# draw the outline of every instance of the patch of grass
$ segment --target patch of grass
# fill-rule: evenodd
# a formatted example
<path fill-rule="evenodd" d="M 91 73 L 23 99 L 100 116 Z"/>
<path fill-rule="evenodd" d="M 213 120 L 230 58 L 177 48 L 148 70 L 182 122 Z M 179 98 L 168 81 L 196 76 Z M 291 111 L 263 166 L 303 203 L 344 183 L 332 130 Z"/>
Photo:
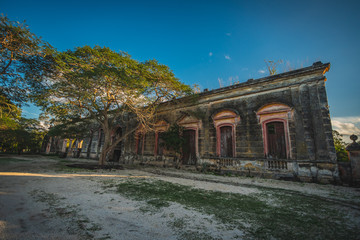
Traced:
<path fill-rule="evenodd" d="M 200 231 L 185 231 L 180 234 L 180 238 L 178 239 L 195 240 L 220 240 L 223 238 L 215 238 L 208 234 Z"/>
<path fill-rule="evenodd" d="M 117 191 L 121 194 L 132 199 L 140 201 L 148 201 L 149 204 L 155 204 L 158 208 L 166 207 L 165 202 L 175 202 L 181 204 L 186 207 L 214 216 L 216 220 L 245 232 L 245 238 L 276 239 L 356 239 L 360 232 L 360 230 L 355 223 L 351 222 L 340 207 L 334 203 L 318 198 L 305 196 L 298 193 L 285 190 L 262 189 L 260 194 L 245 195 L 212 191 L 207 191 L 190 187 L 158 180 L 154 181 L 148 180 L 135 179 L 122 182 L 117 185 Z"/>
<path fill-rule="evenodd" d="M 73 173 L 84 172 L 95 172 L 95 170 L 91 170 L 82 168 L 79 168 L 69 167 L 65 165 L 69 162 L 63 162 L 59 161 L 59 165 L 58 163 L 56 167 L 57 167 L 56 171 L 59 172 Z"/>
<path fill-rule="evenodd" d="M 169 202 L 158 199 L 151 199 L 146 201 L 146 205 L 139 208 L 140 211 L 144 213 L 148 213 L 153 214 L 158 212 L 161 208 L 170 206 L 170 204 Z"/>
<path fill-rule="evenodd" d="M 200 227 L 198 227 L 197 230 L 189 230 L 189 228 L 188 228 L 191 224 L 189 219 L 180 218 L 176 218 L 176 219 L 168 224 L 174 231 L 178 233 L 178 239 L 185 240 L 206 240 L 221 239 L 219 238 L 215 238 L 210 235 L 202 230 L 204 230 Z"/>
<path fill-rule="evenodd" d="M 52 193 L 47 193 L 41 190 L 34 190 L 29 193 L 37 202 L 42 202 L 47 204 L 51 207 L 53 207 L 59 204 L 60 199 L 56 194 Z"/>
<path fill-rule="evenodd" d="M 65 159 L 63 159 L 59 158 L 59 163 L 67 163 L 65 164 L 69 163 L 72 163 L 73 161 Z"/>
<path fill-rule="evenodd" d="M 166 201 L 159 199 L 151 199 L 146 201 L 147 203 L 148 204 L 154 206 L 156 208 L 158 208 L 169 207 L 170 205 L 168 201 Z"/>
<path fill-rule="evenodd" d="M 181 229 L 181 230 L 184 229 L 186 229 L 184 228 L 188 225 L 187 224 L 183 218 L 178 218 L 174 220 L 171 224 L 172 228 Z"/>
<path fill-rule="evenodd" d="M 102 230 L 102 227 L 98 224 L 96 224 L 92 223 L 91 227 L 87 228 L 87 230 L 92 231 L 98 231 Z"/>
<path fill-rule="evenodd" d="M 27 160 L 12 158 L 0 158 L 0 162 L 1 164 L 5 164 L 13 162 L 22 162 L 27 161 Z"/>
<path fill-rule="evenodd" d="M 78 234 L 85 239 L 89 239 L 93 238 L 93 232 L 98 231 L 102 229 L 100 225 L 93 223 L 85 216 L 79 214 L 80 211 L 76 205 L 67 205 L 63 208 L 63 202 L 64 198 L 60 198 L 57 194 L 53 193 L 48 193 L 44 191 L 40 190 L 34 190 L 28 193 L 38 202 L 41 202 L 45 204 L 49 207 L 46 211 L 54 216 L 65 218 L 67 223 L 68 223 L 67 230 L 69 234 Z"/>

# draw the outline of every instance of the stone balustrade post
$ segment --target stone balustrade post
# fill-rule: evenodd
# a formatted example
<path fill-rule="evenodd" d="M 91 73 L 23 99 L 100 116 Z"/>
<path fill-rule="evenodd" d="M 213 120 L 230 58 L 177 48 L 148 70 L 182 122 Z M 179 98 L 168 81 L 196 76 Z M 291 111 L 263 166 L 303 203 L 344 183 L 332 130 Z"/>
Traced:
<path fill-rule="evenodd" d="M 349 157 L 351 165 L 352 184 L 355 185 L 360 185 L 360 144 L 355 141 L 359 138 L 355 135 L 351 135 L 350 138 L 353 142 L 354 143 L 349 144 L 346 148 L 349 154 Z"/>

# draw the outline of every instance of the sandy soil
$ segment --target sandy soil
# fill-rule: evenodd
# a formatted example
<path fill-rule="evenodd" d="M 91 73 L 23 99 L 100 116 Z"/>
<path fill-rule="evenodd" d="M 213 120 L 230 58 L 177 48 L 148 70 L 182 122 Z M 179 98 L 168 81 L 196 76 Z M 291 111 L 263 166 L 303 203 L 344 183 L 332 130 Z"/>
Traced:
<path fill-rule="evenodd" d="M 359 189 L 338 186 L 297 183 L 272 180 L 217 176 L 187 172 L 173 169 L 161 169 L 151 168 L 118 170 L 114 171 L 104 170 L 99 170 L 95 172 L 81 172 L 71 173 L 57 171 L 59 164 L 59 159 L 37 156 L 39 157 L 18 157 L 18 161 L 0 162 L 0 239 L 165 239 L 179 239 L 180 233 L 176 229 L 182 227 L 196 229 L 217 238 L 228 239 L 240 238 L 243 233 L 236 229 L 228 229 L 215 221 L 209 216 L 174 203 L 160 212 L 156 211 L 145 214 L 140 210 L 145 206 L 141 202 L 128 199 L 116 193 L 111 189 L 103 189 L 103 182 L 111 180 L 118 181 L 130 178 L 151 178 L 213 191 L 219 191 L 243 194 L 251 194 L 259 191 L 257 187 L 276 188 L 291 190 L 298 193 L 323 197 L 345 205 L 350 205 L 354 208 L 360 209 L 360 193 Z M 90 160 L 82 160 L 76 159 L 75 161 L 85 162 Z"/>

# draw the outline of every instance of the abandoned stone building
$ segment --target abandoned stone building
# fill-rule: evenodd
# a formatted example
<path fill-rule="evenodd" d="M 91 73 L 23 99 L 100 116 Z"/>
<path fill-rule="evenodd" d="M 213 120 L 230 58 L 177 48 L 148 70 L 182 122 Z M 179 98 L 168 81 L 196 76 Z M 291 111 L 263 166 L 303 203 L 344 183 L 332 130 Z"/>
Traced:
<path fill-rule="evenodd" d="M 338 171 L 336 155 L 334 146 L 325 85 L 326 80 L 325 73 L 331 68 L 329 63 L 316 62 L 311 66 L 254 80 L 254 78 L 242 83 L 209 91 L 205 90 L 195 96 L 186 97 L 169 102 L 160 105 L 154 130 L 150 132 L 145 132 L 140 129 L 120 143 L 113 152 L 113 160 L 123 163 L 136 162 L 169 166 L 174 166 L 176 157 L 172 152 L 164 149 L 161 136 L 171 125 L 176 124 L 183 127 L 183 137 L 186 139 L 181 156 L 182 166 L 192 166 L 199 168 L 213 167 L 222 172 L 231 171 L 238 174 L 285 179 L 296 179 L 304 181 L 331 182 L 338 180 Z M 73 156 L 98 158 L 102 147 L 103 137 L 101 129 L 92 133 L 92 137 L 78 140 L 76 144 L 69 144 L 69 140 L 62 140 L 57 144 L 49 142 L 47 152 L 56 152 L 56 146 L 60 147 L 59 151 L 70 153 L 69 146 L 75 146 L 76 150 Z M 114 137 L 126 131 L 133 123 L 129 120 L 120 126 Z"/>

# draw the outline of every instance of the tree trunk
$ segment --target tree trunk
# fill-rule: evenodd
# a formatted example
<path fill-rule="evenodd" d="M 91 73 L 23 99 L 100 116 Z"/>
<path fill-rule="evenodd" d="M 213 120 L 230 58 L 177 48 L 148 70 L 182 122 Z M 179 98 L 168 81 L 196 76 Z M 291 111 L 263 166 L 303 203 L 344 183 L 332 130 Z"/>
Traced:
<path fill-rule="evenodd" d="M 103 129 L 105 136 L 104 143 L 100 156 L 99 161 L 99 165 L 104 165 L 106 162 L 106 157 L 109 152 L 121 141 L 127 138 L 127 136 L 131 134 L 137 130 L 139 126 L 139 125 L 127 132 L 118 139 L 112 143 L 111 142 L 111 133 L 113 129 L 111 129 L 108 125 L 104 125 L 103 128 Z"/>
<path fill-rule="evenodd" d="M 105 165 L 105 164 L 107 160 L 107 156 L 110 150 L 109 146 L 111 145 L 111 129 L 107 128 L 109 127 L 104 127 L 103 131 L 104 133 L 104 144 L 102 148 L 99 160 L 99 165 Z"/>

